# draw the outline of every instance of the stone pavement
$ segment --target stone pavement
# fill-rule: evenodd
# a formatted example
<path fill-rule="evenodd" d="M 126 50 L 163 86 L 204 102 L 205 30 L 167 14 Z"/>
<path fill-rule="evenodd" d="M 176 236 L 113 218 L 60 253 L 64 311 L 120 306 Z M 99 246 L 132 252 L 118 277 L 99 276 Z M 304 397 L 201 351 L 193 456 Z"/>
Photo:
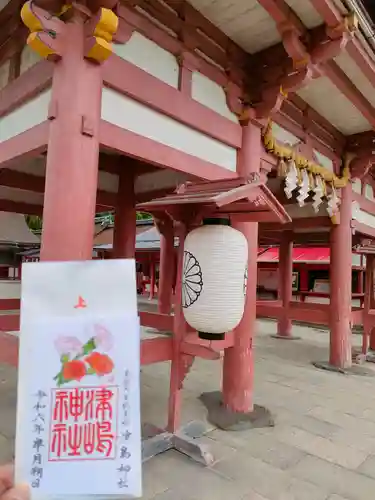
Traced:
<path fill-rule="evenodd" d="M 270 338 L 270 333 L 275 333 L 275 323 L 267 321 L 259 321 L 255 349 L 255 402 L 269 407 L 276 415 L 276 427 L 242 432 L 224 432 L 213 428 L 201 441 L 209 444 L 217 460 L 211 468 L 205 468 L 172 450 L 144 464 L 144 500 L 373 500 L 375 496 L 375 377 L 347 376 L 316 370 L 309 361 L 327 359 L 328 333 L 311 328 L 295 326 L 294 332 L 303 338 L 299 341 L 282 341 Z M 168 363 L 142 368 L 142 420 L 161 426 L 165 425 L 168 390 Z M 182 414 L 184 422 L 205 418 L 205 410 L 197 398 L 201 392 L 217 390 L 220 382 L 220 363 L 197 360 L 185 383 Z M 0 369 L 0 461 L 10 460 L 13 454 L 16 398 L 16 370 L 2 365 Z M 354 343 L 360 345 L 360 336 L 354 336 Z"/>

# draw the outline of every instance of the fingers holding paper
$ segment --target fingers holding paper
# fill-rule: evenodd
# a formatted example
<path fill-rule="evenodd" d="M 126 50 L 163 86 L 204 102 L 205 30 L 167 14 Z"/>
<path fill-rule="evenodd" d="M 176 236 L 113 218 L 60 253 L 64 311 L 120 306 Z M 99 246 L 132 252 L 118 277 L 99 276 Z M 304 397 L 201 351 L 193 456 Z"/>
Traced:
<path fill-rule="evenodd" d="M 26 485 L 14 485 L 14 469 L 12 465 L 5 465 L 0 467 L 0 500 L 29 500 L 29 487 Z"/>

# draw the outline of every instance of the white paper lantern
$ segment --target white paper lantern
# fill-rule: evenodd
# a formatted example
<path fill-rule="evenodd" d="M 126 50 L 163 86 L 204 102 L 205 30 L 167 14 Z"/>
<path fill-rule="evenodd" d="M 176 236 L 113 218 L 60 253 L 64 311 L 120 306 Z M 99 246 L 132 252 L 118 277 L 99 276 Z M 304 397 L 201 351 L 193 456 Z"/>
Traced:
<path fill-rule="evenodd" d="M 242 318 L 244 310 L 245 296 L 244 292 L 247 278 L 246 274 L 248 255 L 248 247 L 246 238 L 242 233 L 226 225 L 221 225 L 217 219 L 213 225 L 209 224 L 204 225 L 190 232 L 185 239 L 182 281 L 182 303 L 185 319 L 190 326 L 198 331 L 201 338 L 213 340 L 218 340 L 224 338 L 225 333 L 230 331 L 238 325 Z"/>

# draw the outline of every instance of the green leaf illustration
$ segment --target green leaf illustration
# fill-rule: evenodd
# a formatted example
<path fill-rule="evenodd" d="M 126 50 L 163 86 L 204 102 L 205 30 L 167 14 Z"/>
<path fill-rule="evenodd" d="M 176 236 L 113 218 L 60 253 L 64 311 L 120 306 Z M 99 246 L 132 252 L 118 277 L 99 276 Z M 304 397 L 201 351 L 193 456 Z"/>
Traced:
<path fill-rule="evenodd" d="M 92 338 L 83 346 L 83 355 L 87 355 L 88 354 L 94 350 L 96 349 L 96 345 L 95 340 L 96 339 Z"/>

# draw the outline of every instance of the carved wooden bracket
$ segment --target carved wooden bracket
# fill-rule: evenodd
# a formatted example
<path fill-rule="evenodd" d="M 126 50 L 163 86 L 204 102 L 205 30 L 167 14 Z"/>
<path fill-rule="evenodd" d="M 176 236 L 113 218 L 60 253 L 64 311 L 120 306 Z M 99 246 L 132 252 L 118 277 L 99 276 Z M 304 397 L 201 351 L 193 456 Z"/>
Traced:
<path fill-rule="evenodd" d="M 34 0 L 30 0 L 23 5 L 21 12 L 21 17 L 23 22 L 30 32 L 26 43 L 37 53 L 43 58 L 55 60 L 61 58 L 62 54 L 63 38 L 65 23 L 56 17 L 51 16 L 49 12 L 37 6 Z"/>
<path fill-rule="evenodd" d="M 254 106 L 255 112 L 255 116 L 259 119 L 272 117 L 276 113 L 280 110 L 282 105 L 284 101 L 287 97 L 287 93 L 284 92 L 281 86 L 265 90 L 262 94 L 262 101 Z"/>
<path fill-rule="evenodd" d="M 266 89 L 262 92 L 262 100 L 259 104 L 255 105 L 256 113 L 257 118 L 272 118 L 273 114 L 277 113 L 290 92 L 295 92 L 313 78 L 313 72 L 310 66 L 306 66 L 300 70 L 286 75 L 280 82 L 278 86 L 274 86 Z"/>
<path fill-rule="evenodd" d="M 154 222 L 156 227 L 160 234 L 165 235 L 168 233 L 173 232 L 173 221 L 169 216 L 169 215 L 165 213 L 161 213 L 156 216 L 154 216 Z"/>
<path fill-rule="evenodd" d="M 86 38 L 85 43 L 85 57 L 100 63 L 104 62 L 112 53 L 112 45 L 111 43 L 118 27 L 119 21 L 117 15 L 112 10 L 105 8 L 100 8 L 95 15 L 91 17 L 85 25 L 85 34 Z"/>
<path fill-rule="evenodd" d="M 243 90 L 240 86 L 236 84 L 231 81 L 229 81 L 227 85 L 224 89 L 226 98 L 226 102 L 228 107 L 230 111 L 238 116 L 242 116 L 244 109 L 244 105 L 243 100 L 244 94 Z"/>
<path fill-rule="evenodd" d="M 197 59 L 195 55 L 192 53 L 188 51 L 183 51 L 177 58 L 177 60 L 180 66 L 190 70 L 193 71 L 198 69 Z"/>
<path fill-rule="evenodd" d="M 87 5 L 75 2 L 63 5 L 59 0 L 30 0 L 23 5 L 21 12 L 22 21 L 31 31 L 26 43 L 43 58 L 55 60 L 63 56 L 65 21 L 75 15 L 80 16 L 87 20 L 84 26 L 85 34 L 85 57 L 100 63 L 107 59 L 112 52 L 111 42 L 118 26 L 118 19 L 116 15 L 110 8 L 96 7 L 96 3 L 90 3 L 91 7 L 96 9 L 94 15 Z M 102 0 L 109 2 L 111 6 L 114 0 Z M 59 7 L 60 11 L 56 12 Z"/>
<path fill-rule="evenodd" d="M 117 30 L 113 37 L 113 39 L 114 43 L 123 44 L 127 43 L 130 39 L 135 31 L 135 27 L 124 19 L 122 17 L 121 20 L 121 24 L 120 22 Z"/>
<path fill-rule="evenodd" d="M 333 40 L 340 37 L 343 33 L 347 33 L 351 34 L 358 30 L 359 25 L 359 21 L 356 14 L 352 12 L 342 17 L 342 21 L 334 27 L 326 27 L 326 32 L 329 38 Z"/>
<path fill-rule="evenodd" d="M 350 163 L 350 170 L 351 178 L 355 179 L 363 179 L 369 172 L 372 167 L 375 163 L 375 154 L 367 154 L 362 156 L 354 156 Z"/>
<path fill-rule="evenodd" d="M 281 33 L 282 37 L 282 42 L 285 49 L 287 53 L 295 63 L 296 65 L 303 64 L 307 64 L 309 61 L 309 56 L 305 45 L 300 38 L 294 27 L 290 27 Z"/>
<path fill-rule="evenodd" d="M 282 37 L 282 42 L 286 51 L 292 60 L 296 68 L 300 68 L 304 66 L 311 66 L 312 71 L 318 68 L 316 67 L 336 57 L 344 50 L 346 45 L 350 41 L 358 27 L 358 21 L 355 15 L 351 14 L 343 18 L 343 21 L 337 27 L 333 28 L 326 27 L 325 31 L 326 35 L 321 39 L 312 47 L 308 49 L 308 33 L 305 33 L 305 40 L 303 40 L 301 35 L 295 27 L 279 27 Z"/>

